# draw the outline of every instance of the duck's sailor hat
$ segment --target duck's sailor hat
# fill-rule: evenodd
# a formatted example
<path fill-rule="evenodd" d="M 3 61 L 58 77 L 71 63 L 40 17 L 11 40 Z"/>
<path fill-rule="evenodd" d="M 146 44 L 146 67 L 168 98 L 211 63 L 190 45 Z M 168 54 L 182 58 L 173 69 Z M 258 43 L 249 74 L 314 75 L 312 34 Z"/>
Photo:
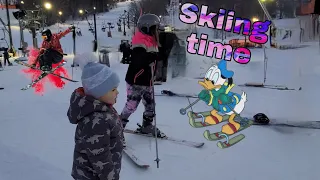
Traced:
<path fill-rule="evenodd" d="M 222 76 L 226 78 L 230 78 L 233 77 L 234 73 L 235 72 L 227 70 L 227 61 L 225 60 L 220 60 L 218 64 L 218 68 L 220 69 L 221 73 Z"/>

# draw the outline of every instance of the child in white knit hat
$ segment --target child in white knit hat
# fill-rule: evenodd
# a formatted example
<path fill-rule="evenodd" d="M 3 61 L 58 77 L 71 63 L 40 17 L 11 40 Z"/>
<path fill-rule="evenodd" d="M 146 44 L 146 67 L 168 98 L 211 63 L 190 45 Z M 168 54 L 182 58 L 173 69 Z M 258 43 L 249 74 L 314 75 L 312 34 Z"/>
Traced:
<path fill-rule="evenodd" d="M 122 125 L 117 112 L 113 107 L 116 102 L 118 93 L 117 88 L 120 82 L 118 75 L 115 73 L 108 67 L 99 63 L 97 63 L 98 59 L 94 53 L 86 53 L 76 56 L 74 60 L 82 69 L 82 75 L 81 79 L 83 87 L 78 88 L 71 94 L 70 105 L 68 112 L 68 116 L 70 123 L 77 124 L 75 135 L 75 143 L 73 164 L 72 173 L 72 178 L 79 180 L 93 180 L 97 179 L 114 180 L 119 180 L 119 176 L 121 168 L 121 163 L 123 147 L 123 132 Z"/>

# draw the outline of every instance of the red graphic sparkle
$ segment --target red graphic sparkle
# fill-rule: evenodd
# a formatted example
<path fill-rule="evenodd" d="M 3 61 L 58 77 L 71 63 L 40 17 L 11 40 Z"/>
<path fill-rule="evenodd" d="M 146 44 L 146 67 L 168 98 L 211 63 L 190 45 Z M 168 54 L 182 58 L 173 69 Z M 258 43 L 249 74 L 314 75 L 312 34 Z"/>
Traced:
<path fill-rule="evenodd" d="M 36 94 L 41 95 L 43 95 L 45 91 L 45 86 L 46 82 L 48 82 L 54 87 L 58 89 L 63 89 L 66 83 L 59 77 L 49 74 L 33 86 L 34 89 Z M 34 69 L 28 68 L 27 69 L 23 69 L 22 72 L 26 74 L 31 80 L 35 80 L 36 79 L 41 75 L 42 71 Z M 28 64 L 32 64 L 36 59 L 39 53 L 39 50 L 35 49 L 30 49 L 28 60 Z M 69 76 L 68 71 L 63 67 L 58 68 L 54 73 L 65 77 L 68 78 L 69 78 Z M 53 64 L 52 68 L 54 68 L 60 64 L 60 63 L 56 64 Z M 37 65 L 38 69 L 39 67 L 39 62 Z M 61 62 L 62 63 L 64 60 Z"/>

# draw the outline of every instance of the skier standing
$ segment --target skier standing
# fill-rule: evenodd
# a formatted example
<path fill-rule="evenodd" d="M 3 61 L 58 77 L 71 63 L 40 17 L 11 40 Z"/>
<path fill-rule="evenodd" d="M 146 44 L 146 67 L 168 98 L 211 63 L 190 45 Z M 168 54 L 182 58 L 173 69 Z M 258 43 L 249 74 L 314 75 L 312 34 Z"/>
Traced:
<path fill-rule="evenodd" d="M 120 82 L 118 75 L 112 71 L 109 67 L 95 62 L 99 59 L 92 53 L 85 53 L 75 57 L 75 61 L 82 68 L 82 74 L 81 78 L 83 87 L 76 89 L 72 94 L 70 100 L 70 106 L 68 110 L 68 116 L 70 123 L 77 124 L 75 135 L 75 143 L 73 164 L 72 173 L 72 177 L 77 180 L 120 180 L 119 176 L 121 169 L 121 163 L 123 147 L 123 131 L 122 124 L 117 112 L 113 107 L 116 102 L 118 92 L 117 88 Z"/>
<path fill-rule="evenodd" d="M 136 130 L 139 132 L 145 134 L 152 134 L 153 136 L 164 137 L 165 135 L 157 128 L 157 134 L 155 134 L 155 128 L 153 124 L 154 115 L 154 103 L 152 83 L 152 74 L 150 64 L 155 63 L 158 58 L 158 48 L 159 44 L 158 29 L 160 23 L 160 19 L 157 15 L 151 14 L 145 14 L 140 17 L 137 24 L 138 29 L 132 39 L 131 63 L 128 68 L 125 79 L 127 83 L 127 101 L 121 115 L 122 120 L 124 129 L 129 120 L 128 119 L 131 114 L 135 112 L 141 100 L 142 100 L 145 107 L 145 110 L 143 114 L 143 122 L 141 127 Z"/>
<path fill-rule="evenodd" d="M 156 77 L 156 81 L 160 82 L 158 83 L 165 82 L 166 82 L 167 78 L 167 72 L 168 62 L 168 58 L 174 43 L 175 39 L 171 39 L 173 38 L 169 36 L 167 32 L 165 32 L 165 28 L 162 24 L 161 28 L 159 28 L 159 40 L 161 47 L 159 47 L 159 63 L 157 63 Z"/>
<path fill-rule="evenodd" d="M 36 60 L 32 65 L 35 67 L 39 60 L 40 68 L 41 70 L 46 71 L 50 71 L 52 68 L 52 64 L 56 64 L 61 62 L 63 59 L 63 54 L 64 54 L 60 43 L 60 39 L 75 29 L 73 25 L 66 30 L 60 33 L 55 34 L 55 32 L 53 35 L 50 29 L 45 29 L 42 33 L 42 37 L 44 41 L 42 43 L 40 50 L 39 55 L 36 59 Z"/>
<path fill-rule="evenodd" d="M 9 56 L 10 58 L 8 51 L 9 51 L 8 48 L 5 48 L 3 53 L 4 65 L 5 67 L 8 62 L 8 66 L 12 66 L 12 64 L 9 60 Z"/>
<path fill-rule="evenodd" d="M 121 43 L 119 48 L 120 52 L 124 53 L 123 54 L 123 57 L 121 61 L 121 63 L 128 64 L 129 64 L 130 55 L 131 53 L 130 44 L 128 42 L 124 42 L 122 43 Z"/>

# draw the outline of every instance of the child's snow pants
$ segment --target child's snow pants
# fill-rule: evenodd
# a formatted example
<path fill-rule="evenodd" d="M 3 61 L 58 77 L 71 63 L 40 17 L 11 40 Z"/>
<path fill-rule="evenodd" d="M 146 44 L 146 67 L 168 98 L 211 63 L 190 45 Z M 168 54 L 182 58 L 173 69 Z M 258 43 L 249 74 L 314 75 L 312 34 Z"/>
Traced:
<path fill-rule="evenodd" d="M 127 84 L 127 101 L 123 110 L 121 114 L 121 118 L 127 120 L 131 114 L 135 112 L 141 100 L 142 100 L 143 105 L 145 106 L 145 110 L 143 115 L 146 116 L 152 117 L 154 114 L 154 107 L 153 92 L 154 94 L 152 87 L 148 86 L 133 85 Z"/>

